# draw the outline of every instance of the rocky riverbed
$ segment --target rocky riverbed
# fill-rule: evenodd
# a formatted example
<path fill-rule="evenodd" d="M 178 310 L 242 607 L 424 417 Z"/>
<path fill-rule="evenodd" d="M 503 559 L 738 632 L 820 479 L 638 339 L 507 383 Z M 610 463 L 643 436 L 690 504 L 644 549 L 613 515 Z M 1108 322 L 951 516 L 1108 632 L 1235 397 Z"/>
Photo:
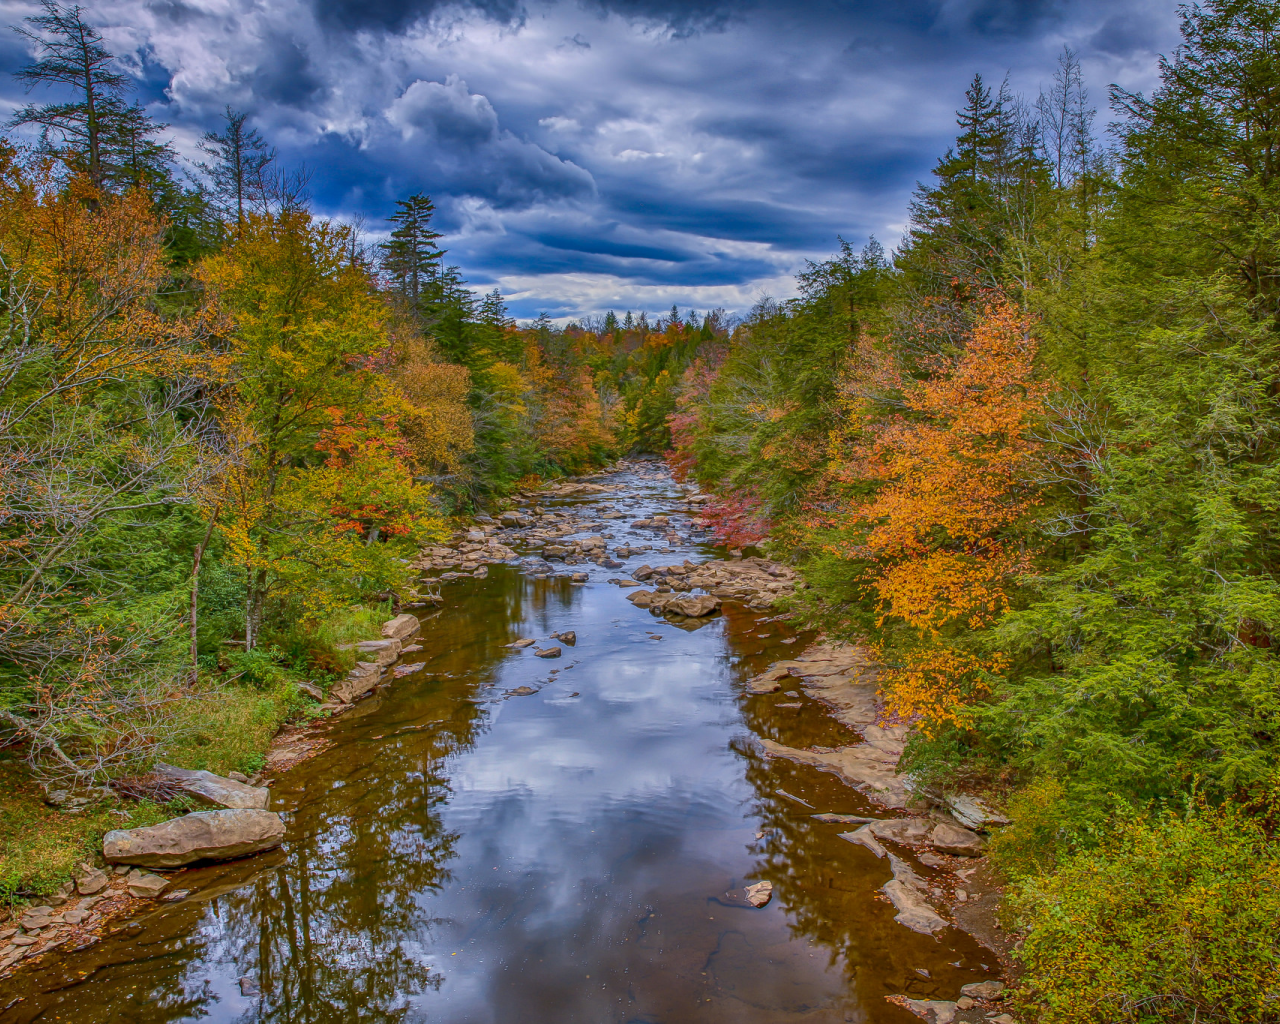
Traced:
<path fill-rule="evenodd" d="M 17 1020 L 259 1020 L 318 1006 L 351 1020 L 398 1005 L 403 1020 L 558 1019 L 699 1021 L 1000 1021 L 1000 938 L 990 913 L 997 889 L 982 855 L 993 812 L 961 794 L 916 793 L 895 770 L 905 733 L 879 721 L 874 665 L 856 648 L 827 644 L 780 619 L 776 603 L 800 584 L 789 566 L 707 546 L 699 493 L 675 487 L 660 463 L 637 461 L 607 473 L 523 495 L 515 510 L 469 522 L 447 543 L 421 553 L 422 581 L 404 612 L 355 649 L 362 665 L 326 693 L 328 718 L 281 733 L 264 779 L 222 779 L 172 770 L 172 781 L 210 807 L 165 834 L 110 838 L 105 853 L 134 863 L 85 867 L 81 890 L 30 912 L 0 951 L 31 968 L 0 983 L 0 1004 Z M 255 818 L 263 853 L 230 861 L 160 862 L 203 854 L 223 823 Z"/>

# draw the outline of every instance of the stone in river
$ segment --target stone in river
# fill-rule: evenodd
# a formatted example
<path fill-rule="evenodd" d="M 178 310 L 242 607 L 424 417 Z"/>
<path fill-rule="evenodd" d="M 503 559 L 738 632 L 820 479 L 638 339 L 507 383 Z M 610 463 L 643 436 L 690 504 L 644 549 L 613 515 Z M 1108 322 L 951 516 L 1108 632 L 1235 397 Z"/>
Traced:
<path fill-rule="evenodd" d="M 848 814 L 828 813 L 811 815 L 812 819 L 827 823 L 852 824 L 866 824 L 880 819 L 863 816 Z"/>
<path fill-rule="evenodd" d="M 542 658 L 559 658 L 562 654 L 562 649 L 557 646 L 535 650 L 535 656 Z"/>
<path fill-rule="evenodd" d="M 895 877 L 882 886 L 882 890 L 888 897 L 898 911 L 895 920 L 911 930 L 921 934 L 932 934 L 948 927 L 948 923 L 927 903 L 918 891 Z"/>
<path fill-rule="evenodd" d="M 269 792 L 266 788 L 254 787 L 226 778 L 220 777 L 210 772 L 186 770 L 159 762 L 155 766 L 156 773 L 167 781 L 174 783 L 186 794 L 205 804 L 227 808 L 250 808 L 265 809 L 268 802 Z"/>
<path fill-rule="evenodd" d="M 951 1024 L 955 1019 L 958 1008 L 958 1003 L 942 1000 L 928 1000 L 906 999 L 906 1007 L 914 1014 L 933 1024 Z"/>
<path fill-rule="evenodd" d="M 772 883 L 768 881 L 761 881 L 745 887 L 745 898 L 753 907 L 760 908 L 767 904 L 771 899 L 773 888 Z"/>
<path fill-rule="evenodd" d="M 576 646 L 576 631 L 565 631 L 552 634 L 552 638 L 557 639 L 570 646 Z"/>
<path fill-rule="evenodd" d="M 523 638 L 505 646 L 509 647 L 522 649 L 532 645 L 537 642 L 536 639 L 528 638 Z"/>
<path fill-rule="evenodd" d="M 978 999 L 994 1000 L 1002 997 L 1005 985 L 1001 982 L 992 980 L 967 984 L 961 987 L 961 994 L 971 998 Z"/>
<path fill-rule="evenodd" d="M 168 879 L 153 873 L 134 870 L 127 875 L 126 883 L 129 893 L 135 897 L 154 898 L 160 894 L 169 883 Z"/>
<path fill-rule="evenodd" d="M 710 615 L 719 610 L 722 600 L 711 595 L 701 595 L 696 597 L 684 597 L 671 600 L 665 604 L 664 611 L 673 612 L 692 618 L 704 617 Z"/>
<path fill-rule="evenodd" d="M 278 813 L 257 809 L 226 809 L 192 813 L 151 826 L 107 832 L 103 840 L 103 854 L 106 861 L 155 868 L 180 866 L 203 859 L 224 860 L 241 857 L 277 847 L 281 844 L 285 833 L 284 822 Z"/>
<path fill-rule="evenodd" d="M 648 607 L 653 603 L 654 595 L 653 591 L 643 590 L 632 592 L 626 599 L 636 606 L 641 608 Z"/>
<path fill-rule="evenodd" d="M 414 636 L 420 628 L 420 623 L 416 616 L 405 612 L 384 623 L 381 628 L 381 635 L 385 638 L 404 641 Z"/>
<path fill-rule="evenodd" d="M 510 691 L 510 695 L 517 696 L 523 696 L 535 694 L 538 691 L 533 688 L 526 685 L 523 685 Z"/>
<path fill-rule="evenodd" d="M 941 821 L 934 828 L 929 838 L 929 843 L 940 852 L 969 857 L 978 857 L 983 855 L 985 844 L 982 838 L 972 831 Z"/>

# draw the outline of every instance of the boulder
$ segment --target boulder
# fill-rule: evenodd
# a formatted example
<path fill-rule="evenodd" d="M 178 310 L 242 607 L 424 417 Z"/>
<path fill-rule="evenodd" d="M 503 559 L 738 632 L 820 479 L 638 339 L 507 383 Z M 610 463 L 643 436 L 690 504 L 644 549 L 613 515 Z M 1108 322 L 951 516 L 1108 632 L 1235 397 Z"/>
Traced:
<path fill-rule="evenodd" d="M 416 616 L 407 613 L 403 613 L 384 623 L 381 628 L 381 635 L 385 638 L 398 640 L 402 642 L 411 638 L 419 631 L 420 623 Z"/>
<path fill-rule="evenodd" d="M 754 907 L 759 908 L 764 906 L 771 900 L 773 888 L 772 883 L 768 881 L 761 881 L 745 887 L 744 893 L 746 901 Z"/>
<path fill-rule="evenodd" d="M 980 799 L 966 794 L 945 793 L 942 798 L 943 803 L 960 824 L 970 829 L 984 830 L 990 827 L 1008 825 L 1010 820 L 995 811 Z"/>
<path fill-rule="evenodd" d="M 540 658 L 544 658 L 548 659 L 561 657 L 562 653 L 562 649 L 557 646 L 535 650 L 535 655 Z"/>
<path fill-rule="evenodd" d="M 350 671 L 347 676 L 333 685 L 329 695 L 330 700 L 345 704 L 351 703 L 377 685 L 381 677 L 381 667 L 375 662 L 362 662 Z"/>
<path fill-rule="evenodd" d="M 76 891 L 83 896 L 89 896 L 100 892 L 108 886 L 109 878 L 104 872 L 96 867 L 86 864 L 82 864 L 76 880 Z"/>
<path fill-rule="evenodd" d="M 650 607 L 653 602 L 654 596 L 654 592 L 646 590 L 640 590 L 627 595 L 627 599 L 637 607 L 643 608 Z"/>
<path fill-rule="evenodd" d="M 157 762 L 155 772 L 166 781 L 174 783 L 186 794 L 201 802 L 215 807 L 232 808 L 249 808 L 266 809 L 270 792 L 265 788 L 254 787 L 226 778 L 220 777 L 208 771 L 192 771 Z"/>
<path fill-rule="evenodd" d="M 378 640 L 362 641 L 355 644 L 341 645 L 338 649 L 345 650 L 354 649 L 364 656 L 363 661 L 371 660 L 380 668 L 387 666 L 394 662 L 401 652 L 402 644 L 400 640 L 392 638 Z"/>
<path fill-rule="evenodd" d="M 571 630 L 552 634 L 552 638 L 560 640 L 571 647 L 576 645 L 576 632 Z"/>
<path fill-rule="evenodd" d="M 314 700 L 321 703 L 325 698 L 324 692 L 319 686 L 312 682 L 308 681 L 296 683 L 298 691 Z M 234 778 L 236 773 L 232 773 L 229 777 Z"/>
<path fill-rule="evenodd" d="M 1003 982 L 992 980 L 980 982 L 970 983 L 962 986 L 961 991 L 962 995 L 975 999 L 996 1000 L 1001 998 L 1005 987 Z"/>
<path fill-rule="evenodd" d="M 129 892 L 132 896 L 143 898 L 156 898 L 168 885 L 170 880 L 156 874 L 135 869 L 129 873 L 126 879 L 126 884 Z"/>
<path fill-rule="evenodd" d="M 225 809 L 195 812 L 151 826 L 107 832 L 103 841 L 103 855 L 107 862 L 153 868 L 175 867 L 206 859 L 219 860 L 234 859 L 277 847 L 281 844 L 285 831 L 284 822 L 278 813 L 257 809 Z"/>
<path fill-rule="evenodd" d="M 969 857 L 983 856 L 985 844 L 982 838 L 972 831 L 941 821 L 933 829 L 929 838 L 929 843 L 940 852 Z"/>
<path fill-rule="evenodd" d="M 906 999 L 906 1007 L 913 1013 L 932 1024 L 953 1024 L 959 1008 L 957 1002 L 942 1000 L 928 1000 Z"/>
<path fill-rule="evenodd" d="M 694 597 L 682 597 L 669 601 L 665 604 L 664 611 L 677 613 L 692 618 L 704 617 L 713 614 L 721 608 L 721 599 L 711 595 L 701 595 Z"/>

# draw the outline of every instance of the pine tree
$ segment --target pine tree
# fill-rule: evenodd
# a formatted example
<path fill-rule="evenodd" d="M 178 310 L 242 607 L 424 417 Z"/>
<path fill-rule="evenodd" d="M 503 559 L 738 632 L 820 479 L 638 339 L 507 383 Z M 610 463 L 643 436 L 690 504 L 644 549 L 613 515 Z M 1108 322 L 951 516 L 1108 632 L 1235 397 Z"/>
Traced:
<path fill-rule="evenodd" d="M 616 333 L 619 329 L 619 322 L 617 317 L 613 310 L 609 310 L 605 317 L 603 326 L 606 333 Z"/>
<path fill-rule="evenodd" d="M 129 84 L 128 76 L 113 69 L 114 55 L 104 47 L 101 34 L 84 20 L 81 6 L 63 7 L 52 0 L 40 0 L 44 13 L 24 19 L 32 28 L 15 27 L 15 32 L 36 45 L 40 58 L 14 74 L 29 90 L 37 86 L 67 86 L 79 96 L 75 101 L 24 106 L 11 117 L 7 126 L 40 125 L 46 141 L 51 134 L 60 138 L 65 149 L 58 155 L 71 166 L 85 170 L 96 185 L 104 185 L 107 177 L 103 156 L 104 135 L 111 136 L 114 122 L 128 110 L 119 100 Z"/>
<path fill-rule="evenodd" d="M 246 214 L 255 208 L 262 209 L 266 202 L 265 175 L 276 158 L 275 150 L 269 147 L 256 129 L 246 128 L 247 114 L 235 111 L 228 104 L 224 113 L 225 126 L 222 132 L 206 131 L 199 145 L 201 151 L 213 158 L 213 162 L 202 162 L 196 165 L 210 180 L 213 202 L 225 219 L 235 223 L 239 234 L 243 229 Z"/>
<path fill-rule="evenodd" d="M 429 196 L 416 194 L 407 199 L 397 201 L 397 212 L 387 219 L 398 226 L 392 231 L 390 240 L 379 246 L 383 250 L 382 269 L 414 310 L 420 312 L 419 307 L 427 284 L 433 282 L 439 286 L 440 298 L 444 297 L 441 266 L 445 251 L 438 248 L 435 241 L 442 236 L 429 226 L 435 209 Z"/>
<path fill-rule="evenodd" d="M 625 331 L 632 331 L 635 327 L 635 321 L 632 313 L 629 309 L 625 314 L 622 324 L 622 329 Z"/>

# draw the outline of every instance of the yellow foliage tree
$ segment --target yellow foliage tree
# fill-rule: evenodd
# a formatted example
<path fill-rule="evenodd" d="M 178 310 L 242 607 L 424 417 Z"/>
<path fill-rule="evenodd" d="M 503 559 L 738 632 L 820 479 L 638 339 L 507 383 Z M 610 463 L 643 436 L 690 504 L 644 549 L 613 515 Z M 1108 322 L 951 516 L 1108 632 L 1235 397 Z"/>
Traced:
<path fill-rule="evenodd" d="M 926 361 L 924 380 L 908 372 L 895 349 L 864 339 L 841 385 L 848 418 L 832 444 L 834 477 L 851 490 L 872 488 L 870 495 L 848 500 L 833 518 L 843 540 L 830 544 L 834 553 L 866 562 L 864 581 L 879 602 L 880 654 L 887 666 L 881 677 L 890 715 L 924 724 L 964 721 L 964 705 L 984 690 L 984 678 L 1003 667 L 1003 656 L 959 642 L 959 638 L 990 625 L 1009 605 L 1018 578 L 1031 570 L 1034 550 L 1028 539 L 1029 514 L 1039 501 L 1035 479 L 1042 451 L 1031 430 L 1043 416 L 1047 385 L 1034 376 L 1035 343 L 1030 319 L 1010 301 L 997 301 L 984 308 L 959 352 Z M 885 417 L 882 398 L 892 395 L 902 411 Z"/>

